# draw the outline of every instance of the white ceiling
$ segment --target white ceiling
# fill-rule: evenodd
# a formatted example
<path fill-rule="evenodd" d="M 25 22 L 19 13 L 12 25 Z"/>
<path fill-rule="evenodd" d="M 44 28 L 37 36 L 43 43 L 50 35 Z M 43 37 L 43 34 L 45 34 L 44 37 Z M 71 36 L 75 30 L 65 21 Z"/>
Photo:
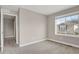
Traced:
<path fill-rule="evenodd" d="M 63 10 L 74 7 L 74 5 L 4 5 L 0 7 L 7 8 L 17 11 L 19 7 L 20 8 L 24 8 L 29 10 L 35 12 L 45 15 L 49 15 Z M 75 4 L 75 6 L 76 6 L 76 5 Z"/>

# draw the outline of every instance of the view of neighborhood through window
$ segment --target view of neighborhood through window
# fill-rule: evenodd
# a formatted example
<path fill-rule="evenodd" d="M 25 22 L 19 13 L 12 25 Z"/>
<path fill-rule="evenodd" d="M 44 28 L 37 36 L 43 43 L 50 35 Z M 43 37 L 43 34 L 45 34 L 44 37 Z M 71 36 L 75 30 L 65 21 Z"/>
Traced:
<path fill-rule="evenodd" d="M 59 18 L 56 18 L 55 22 L 56 26 L 57 31 L 56 29 L 57 35 L 58 33 L 61 34 L 68 34 L 75 35 L 79 35 L 79 15 L 74 15 L 70 16 L 67 16 Z"/>

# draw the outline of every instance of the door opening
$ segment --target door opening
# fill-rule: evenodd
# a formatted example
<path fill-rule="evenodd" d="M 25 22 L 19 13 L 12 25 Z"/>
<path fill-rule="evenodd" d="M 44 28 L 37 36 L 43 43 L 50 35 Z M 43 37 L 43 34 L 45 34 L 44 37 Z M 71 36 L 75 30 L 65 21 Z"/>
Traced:
<path fill-rule="evenodd" d="M 14 48 L 14 47 L 18 46 L 16 43 L 16 16 L 7 15 L 3 15 L 4 23 L 4 49 Z"/>
<path fill-rule="evenodd" d="M 6 9 L 2 9 L 1 7 L 0 12 L 0 48 L 1 52 L 3 52 L 5 47 L 14 47 L 18 45 L 19 47 L 19 37 L 18 39 L 19 35 L 19 30 L 18 25 L 19 27 L 18 18 L 18 13 L 17 12 Z"/>

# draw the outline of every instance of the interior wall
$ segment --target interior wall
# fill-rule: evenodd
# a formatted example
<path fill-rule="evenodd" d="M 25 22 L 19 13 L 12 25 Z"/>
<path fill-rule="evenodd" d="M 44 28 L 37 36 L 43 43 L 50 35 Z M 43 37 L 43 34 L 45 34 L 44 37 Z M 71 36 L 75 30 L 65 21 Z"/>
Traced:
<path fill-rule="evenodd" d="M 47 35 L 46 30 L 47 26 L 46 28 L 47 22 L 46 24 L 47 19 L 46 16 L 36 13 L 35 13 L 31 11 L 29 11 L 25 9 L 20 9 L 19 12 L 19 28 L 20 36 L 19 34 L 20 38 L 20 45 L 28 44 L 28 43 L 41 40 L 45 39 L 47 37 L 46 33 Z"/>
<path fill-rule="evenodd" d="M 74 12 L 79 11 L 79 6 L 78 6 L 76 7 L 75 7 L 65 10 L 52 14 L 48 16 L 48 40 L 52 40 L 64 42 L 76 45 L 78 46 L 79 44 L 79 38 L 77 37 L 71 37 L 67 36 L 55 35 L 55 16 L 59 16 L 65 14 L 71 13 Z"/>
<path fill-rule="evenodd" d="M 4 18 L 4 37 L 7 38 L 11 37 L 15 37 L 14 34 L 14 21 L 11 19 Z"/>

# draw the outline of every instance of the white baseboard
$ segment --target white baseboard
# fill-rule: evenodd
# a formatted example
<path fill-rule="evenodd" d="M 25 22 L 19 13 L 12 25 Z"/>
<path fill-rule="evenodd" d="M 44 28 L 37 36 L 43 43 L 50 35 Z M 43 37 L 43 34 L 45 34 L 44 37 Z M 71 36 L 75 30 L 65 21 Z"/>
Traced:
<path fill-rule="evenodd" d="M 51 41 L 57 42 L 60 43 L 71 46 L 78 48 L 79 48 L 79 45 L 74 44 L 65 42 L 52 39 L 48 39 Z"/>
<path fill-rule="evenodd" d="M 40 40 L 39 40 L 31 42 L 25 44 L 21 44 L 20 47 L 22 47 L 33 44 L 46 40 L 48 39 L 42 39 Z"/>

